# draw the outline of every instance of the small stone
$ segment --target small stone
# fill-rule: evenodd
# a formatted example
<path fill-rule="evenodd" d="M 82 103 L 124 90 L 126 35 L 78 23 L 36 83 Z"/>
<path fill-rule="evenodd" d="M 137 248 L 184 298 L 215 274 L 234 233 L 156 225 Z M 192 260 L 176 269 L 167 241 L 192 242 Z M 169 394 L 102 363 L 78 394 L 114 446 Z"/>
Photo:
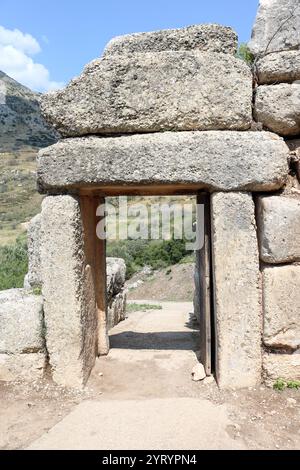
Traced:
<path fill-rule="evenodd" d="M 297 403 L 297 401 L 293 398 L 287 398 L 287 403 L 290 405 L 296 405 Z"/>
<path fill-rule="evenodd" d="M 214 376 L 209 376 L 204 379 L 204 384 L 208 385 L 214 383 L 215 381 Z"/>
<path fill-rule="evenodd" d="M 193 368 L 192 373 L 192 380 L 195 381 L 200 381 L 205 379 L 206 377 L 206 375 L 204 367 L 201 363 L 199 363 Z"/>

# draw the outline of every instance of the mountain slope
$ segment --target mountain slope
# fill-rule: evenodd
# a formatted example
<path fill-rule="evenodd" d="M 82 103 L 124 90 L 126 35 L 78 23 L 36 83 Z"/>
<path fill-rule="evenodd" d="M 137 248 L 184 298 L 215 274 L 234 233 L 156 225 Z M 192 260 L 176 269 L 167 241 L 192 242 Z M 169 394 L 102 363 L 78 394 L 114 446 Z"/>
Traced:
<path fill-rule="evenodd" d="M 0 104 L 0 152 L 9 152 L 21 149 L 24 147 L 44 147 L 52 144 L 58 139 L 58 135 L 55 130 L 46 123 L 40 113 L 39 100 L 39 94 L 33 92 L 6 75 L 6 74 L 0 71 L 0 82 L 2 98 Z"/>
<path fill-rule="evenodd" d="M 0 71 L 0 245 L 13 243 L 17 236 L 25 230 L 27 221 L 40 211 L 41 196 L 36 192 L 36 157 L 38 149 L 52 144 L 58 140 L 58 135 L 55 130 L 44 121 L 41 115 L 38 100 L 40 95 L 33 92 Z"/>

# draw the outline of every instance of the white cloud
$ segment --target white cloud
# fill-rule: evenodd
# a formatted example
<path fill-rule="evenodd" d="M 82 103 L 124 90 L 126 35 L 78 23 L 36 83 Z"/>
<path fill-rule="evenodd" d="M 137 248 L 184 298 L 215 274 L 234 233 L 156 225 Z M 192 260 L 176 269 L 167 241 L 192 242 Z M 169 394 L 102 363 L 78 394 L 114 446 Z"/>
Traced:
<path fill-rule="evenodd" d="M 63 83 L 52 81 L 48 69 L 43 65 L 35 62 L 32 57 L 41 51 L 40 45 L 36 39 L 29 34 L 25 34 L 18 30 L 8 30 L 0 25 L 0 70 L 16 80 L 34 90 L 43 92 L 64 87 Z"/>

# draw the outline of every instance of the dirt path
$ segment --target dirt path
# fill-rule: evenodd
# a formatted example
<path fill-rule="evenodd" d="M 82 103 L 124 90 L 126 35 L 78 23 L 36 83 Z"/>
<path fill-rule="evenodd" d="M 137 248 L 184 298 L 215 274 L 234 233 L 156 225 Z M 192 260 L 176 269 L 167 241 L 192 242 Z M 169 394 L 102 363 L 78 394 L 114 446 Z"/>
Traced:
<path fill-rule="evenodd" d="M 192 303 L 159 303 L 164 309 L 133 313 L 110 332 L 112 348 L 108 356 L 97 361 L 85 391 L 68 391 L 46 382 L 27 386 L 19 384 L 0 384 L 0 448 L 64 449 L 209 449 L 300 449 L 300 392 L 289 390 L 281 393 L 262 387 L 233 392 L 220 391 L 215 383 L 207 384 L 192 382 L 190 373 L 197 360 L 196 353 L 199 346 L 199 333 L 190 319 Z"/>

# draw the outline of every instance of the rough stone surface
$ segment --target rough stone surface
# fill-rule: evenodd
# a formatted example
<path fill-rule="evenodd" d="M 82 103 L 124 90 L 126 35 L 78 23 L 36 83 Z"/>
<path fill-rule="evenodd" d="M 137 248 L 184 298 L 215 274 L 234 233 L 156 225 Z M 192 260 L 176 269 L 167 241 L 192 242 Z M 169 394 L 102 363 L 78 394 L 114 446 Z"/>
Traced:
<path fill-rule="evenodd" d="M 291 354 L 264 354 L 263 362 L 263 366 L 266 384 L 271 386 L 280 378 L 289 381 L 300 380 L 300 354 L 295 354 L 289 355 Z"/>
<path fill-rule="evenodd" d="M 300 183 L 300 139 L 292 139 L 287 141 L 287 144 L 291 152 L 291 159 L 293 163 L 294 167 L 299 183 Z"/>
<path fill-rule="evenodd" d="M 300 6 L 298 0 L 260 0 L 259 9 L 253 29 L 252 34 L 252 38 L 249 44 L 251 51 L 256 54 L 274 51 L 288 50 L 295 48 L 299 49 L 300 39 Z"/>
<path fill-rule="evenodd" d="M 109 302 L 107 312 L 107 321 L 108 329 L 110 329 L 117 325 L 119 322 L 125 320 L 126 312 L 126 303 L 127 297 L 125 291 L 122 290 L 122 291 L 113 297 Z"/>
<path fill-rule="evenodd" d="M 258 87 L 256 93 L 255 106 L 254 115 L 257 121 L 262 123 L 266 128 L 283 136 L 294 136 L 300 134 L 300 83 L 296 82 L 292 84 L 281 84 L 269 86 L 263 85 Z"/>
<path fill-rule="evenodd" d="M 107 267 L 106 265 L 107 279 L 107 294 L 109 299 L 121 292 L 125 284 L 126 276 L 126 265 L 124 259 L 120 258 L 107 257 L 106 259 Z"/>
<path fill-rule="evenodd" d="M 37 296 L 29 293 L 23 289 L 13 289 L 0 292 L 0 353 L 16 354 L 21 353 L 34 353 L 44 348 L 44 341 L 42 336 L 43 324 L 43 301 L 41 296 Z"/>
<path fill-rule="evenodd" d="M 260 84 L 273 84 L 277 82 L 292 82 L 300 79 L 300 51 L 298 50 L 268 54 L 257 61 L 257 73 Z"/>
<path fill-rule="evenodd" d="M 226 53 L 235 54 L 237 50 L 238 39 L 236 34 L 231 28 L 222 26 L 215 24 L 203 24 L 199 25 L 194 25 L 179 29 L 173 29 L 150 32 L 130 34 L 113 38 L 107 45 L 104 51 L 104 56 L 110 56 L 114 54 L 121 55 L 137 53 L 173 51 L 183 51 L 198 50 L 208 52 Z"/>
<path fill-rule="evenodd" d="M 203 364 L 199 363 L 193 368 L 192 373 L 192 380 L 195 381 L 201 381 L 205 379 L 206 377 L 205 369 L 204 368 Z"/>
<path fill-rule="evenodd" d="M 251 194 L 243 193 L 214 193 L 212 197 L 212 249 L 214 284 L 214 301 L 216 324 L 216 349 L 217 379 L 220 386 L 226 388 L 238 388 L 254 386 L 260 381 L 261 373 L 261 335 L 262 331 L 261 304 L 261 286 L 255 221 L 254 206 Z"/>
<path fill-rule="evenodd" d="M 263 284 L 264 288 L 263 295 L 264 317 L 264 343 L 269 347 L 293 350 L 297 350 L 300 346 L 300 265 L 287 265 L 283 266 L 266 267 L 263 271 Z"/>
<path fill-rule="evenodd" d="M 41 352 L 37 353 L 21 354 L 10 355 L 10 354 L 0 354 L 0 380 L 5 381 L 12 381 L 17 380 L 32 381 L 43 377 L 46 361 L 45 354 Z"/>
<path fill-rule="evenodd" d="M 40 241 L 41 219 L 41 214 L 38 214 L 30 221 L 28 229 L 28 273 L 25 278 L 24 285 L 25 288 L 32 288 L 41 287 L 42 283 L 41 272 L 40 249 Z"/>
<path fill-rule="evenodd" d="M 257 205 L 257 218 L 260 247 L 260 256 L 262 260 L 267 263 L 282 263 L 300 261 L 300 199 L 288 197 L 272 196 L 270 197 L 259 197 Z"/>
<path fill-rule="evenodd" d="M 96 352 L 97 323 L 95 297 L 93 281 L 90 267 L 85 265 L 82 226 L 80 208 L 78 200 L 71 196 L 54 196 L 45 198 L 42 207 L 42 222 L 41 255 L 45 320 L 46 326 L 46 341 L 54 380 L 60 384 L 73 387 L 80 387 L 85 383 L 94 364 Z"/>
<path fill-rule="evenodd" d="M 250 68 L 242 61 L 227 54 L 193 52 L 170 52 L 135 54 L 131 56 L 117 55 L 110 58 L 96 60 L 87 65 L 81 76 L 73 80 L 64 90 L 43 95 L 42 100 L 42 111 L 46 119 L 62 132 L 62 136 L 79 136 L 91 134 L 112 134 L 174 130 L 209 130 L 214 129 L 245 130 L 250 128 L 252 120 L 252 76 Z"/>
<path fill-rule="evenodd" d="M 266 191 L 280 188 L 284 184 L 288 170 L 287 160 L 289 155 L 288 149 L 283 140 L 272 134 L 264 132 L 227 132 L 211 131 L 209 132 L 199 132 L 161 133 L 105 138 L 93 137 L 70 139 L 64 140 L 53 146 L 41 151 L 38 158 L 38 185 L 42 192 L 93 186 L 129 184 L 195 184 L 200 188 L 229 191 L 234 190 Z"/>

